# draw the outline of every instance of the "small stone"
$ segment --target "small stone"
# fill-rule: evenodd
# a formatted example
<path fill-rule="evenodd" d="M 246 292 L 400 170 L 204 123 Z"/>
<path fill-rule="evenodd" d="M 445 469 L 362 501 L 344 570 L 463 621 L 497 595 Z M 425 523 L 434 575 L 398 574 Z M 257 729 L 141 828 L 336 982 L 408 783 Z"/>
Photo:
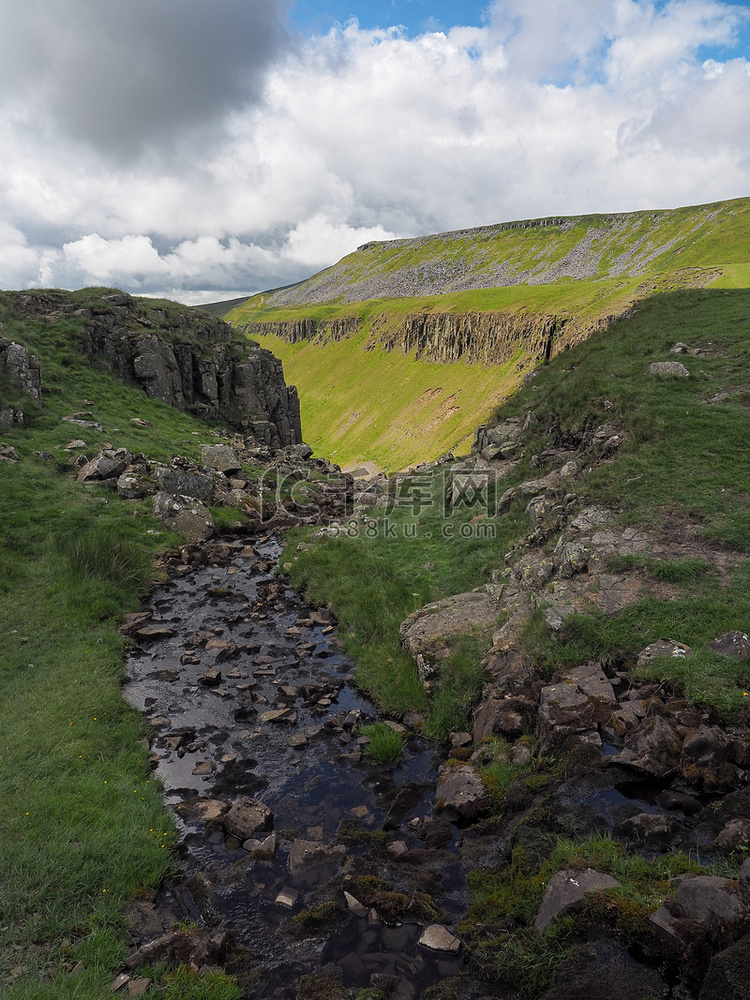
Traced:
<path fill-rule="evenodd" d="M 472 736 L 467 732 L 452 732 L 449 737 L 451 746 L 452 748 L 456 749 L 467 746 L 472 743 Z"/>
<path fill-rule="evenodd" d="M 252 837 L 257 831 L 267 829 L 271 826 L 273 818 L 271 810 L 264 803 L 246 796 L 240 796 L 236 801 L 224 819 L 224 826 L 227 832 L 243 841 Z"/>
<path fill-rule="evenodd" d="M 297 711 L 288 707 L 287 709 L 271 710 L 264 713 L 259 717 L 262 722 L 285 723 L 289 723 L 293 724 L 297 722 Z"/>
<path fill-rule="evenodd" d="M 205 761 L 198 764 L 192 769 L 192 775 L 205 776 L 212 774 L 214 769 L 214 764 L 210 761 Z"/>
<path fill-rule="evenodd" d="M 207 686 L 216 686 L 220 684 L 222 679 L 222 673 L 218 668 L 212 667 L 206 670 L 204 674 L 200 679 L 201 683 Z"/>
<path fill-rule="evenodd" d="M 649 365 L 649 373 L 662 378 L 676 377 L 680 378 L 689 377 L 690 373 L 688 369 L 680 362 L 657 362 Z"/>
<path fill-rule="evenodd" d="M 299 897 L 299 891 L 289 887 L 284 887 L 276 897 L 275 902 L 278 905 L 291 909 L 296 905 Z"/>
<path fill-rule="evenodd" d="M 408 849 L 407 844 L 403 841 L 395 841 L 390 844 L 387 849 L 390 854 L 395 857 L 400 857 L 408 853 Z"/>
<path fill-rule="evenodd" d="M 364 917 L 368 915 L 368 908 L 347 891 L 344 891 L 345 900 L 348 908 L 355 916 Z"/>
<path fill-rule="evenodd" d="M 152 982 L 151 978 L 142 977 L 132 980 L 128 985 L 128 992 L 129 996 L 134 997 L 143 996 L 148 990 Z"/>
<path fill-rule="evenodd" d="M 437 924 L 433 924 L 426 928 L 419 940 L 418 944 L 432 950 L 456 954 L 459 952 L 461 943 L 459 939 L 453 935 L 444 927 Z"/>
<path fill-rule="evenodd" d="M 302 734 L 296 734 L 287 741 L 287 745 L 293 749 L 304 748 L 308 743 L 307 737 Z"/>
<path fill-rule="evenodd" d="M 122 989 L 125 985 L 129 983 L 131 979 L 130 975 L 121 972 L 114 980 L 110 986 L 110 991 L 114 993 Z"/>

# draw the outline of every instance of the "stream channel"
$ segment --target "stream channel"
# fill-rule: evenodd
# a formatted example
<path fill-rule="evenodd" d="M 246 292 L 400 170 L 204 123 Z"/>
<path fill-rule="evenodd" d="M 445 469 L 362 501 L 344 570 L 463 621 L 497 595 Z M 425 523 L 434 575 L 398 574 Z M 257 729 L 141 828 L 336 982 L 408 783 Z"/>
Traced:
<path fill-rule="evenodd" d="M 300 976 L 332 963 L 340 969 L 345 987 L 363 988 L 386 983 L 394 1000 L 414 998 L 430 985 L 466 971 L 463 955 L 433 950 L 418 942 L 428 924 L 441 923 L 453 929 L 466 906 L 465 876 L 458 848 L 460 833 L 448 820 L 432 816 L 437 769 L 446 757 L 437 745 L 411 734 L 403 762 L 390 770 L 370 763 L 358 743 L 358 725 L 377 720 L 377 709 L 353 686 L 352 663 L 341 650 L 327 609 L 311 609 L 274 573 L 281 542 L 268 536 L 261 538 L 225 537 L 206 546 L 207 563 L 182 568 L 146 602 L 151 620 L 127 652 L 125 697 L 148 718 L 153 730 L 151 749 L 166 800 L 177 816 L 180 877 L 160 890 L 161 905 L 171 906 L 177 918 L 229 930 L 246 966 L 241 981 L 262 970 L 261 996 L 294 999 Z M 344 891 L 363 875 L 376 875 L 406 897 L 432 900 L 440 916 L 431 919 L 422 912 L 387 924 L 373 908 L 346 907 Z M 250 853 L 223 826 L 221 816 L 241 795 L 262 801 L 273 812 L 272 858 Z M 332 898 L 339 901 L 341 913 L 333 928 L 299 941 L 290 934 L 292 916 Z M 367 836 L 386 827 L 391 845 Z"/>

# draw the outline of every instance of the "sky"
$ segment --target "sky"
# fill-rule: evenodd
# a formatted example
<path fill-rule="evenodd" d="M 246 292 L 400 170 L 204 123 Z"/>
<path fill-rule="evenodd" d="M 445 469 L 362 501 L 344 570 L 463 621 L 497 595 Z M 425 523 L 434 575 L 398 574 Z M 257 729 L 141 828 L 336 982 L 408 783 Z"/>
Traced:
<path fill-rule="evenodd" d="M 703 0 L 492 0 L 478 3 L 437 0 L 0 0 L 0 288 L 109 286 L 194 304 L 225 299 L 302 280 L 367 242 L 545 216 L 661 209 L 750 196 L 750 4 Z"/>

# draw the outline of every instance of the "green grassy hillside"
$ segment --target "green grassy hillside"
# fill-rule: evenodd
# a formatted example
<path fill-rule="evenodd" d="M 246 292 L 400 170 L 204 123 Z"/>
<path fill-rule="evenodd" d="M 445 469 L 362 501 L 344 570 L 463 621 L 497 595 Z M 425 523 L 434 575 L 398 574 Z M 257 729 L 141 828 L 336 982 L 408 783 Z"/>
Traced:
<path fill-rule="evenodd" d="M 300 388 L 304 437 L 322 454 L 333 454 L 343 466 L 370 460 L 390 472 L 437 456 L 451 447 L 461 451 L 475 426 L 516 389 L 525 373 L 545 357 L 543 352 L 520 333 L 520 326 L 556 324 L 552 355 L 579 342 L 651 294 L 698 287 L 739 288 L 750 287 L 750 198 L 671 211 L 534 220 L 405 240 L 368 244 L 330 268 L 295 286 L 255 296 L 227 313 L 227 318 L 284 360 L 286 378 Z M 519 341 L 512 350 L 492 344 L 477 358 L 463 353 L 455 361 L 435 360 L 434 344 L 416 348 L 403 332 L 416 320 L 441 325 L 445 316 L 469 316 L 519 326 Z M 307 320 L 307 338 L 299 343 L 299 327 Z"/>

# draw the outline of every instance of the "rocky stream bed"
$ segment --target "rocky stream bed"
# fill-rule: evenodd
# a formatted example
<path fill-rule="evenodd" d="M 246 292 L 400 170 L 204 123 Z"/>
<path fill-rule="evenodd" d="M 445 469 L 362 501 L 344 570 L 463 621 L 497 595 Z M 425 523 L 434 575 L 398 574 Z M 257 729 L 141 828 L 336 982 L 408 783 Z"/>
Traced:
<path fill-rule="evenodd" d="M 152 957 L 182 958 L 201 965 L 228 961 L 242 982 L 262 985 L 262 995 L 295 998 L 300 976 L 334 963 L 347 987 L 386 986 L 393 997 L 409 998 L 465 969 L 459 941 L 448 931 L 465 909 L 465 878 L 458 850 L 458 830 L 446 819 L 433 819 L 436 772 L 445 755 L 437 745 L 412 734 L 403 764 L 391 770 L 373 765 L 363 756 L 358 725 L 376 719 L 377 711 L 352 685 L 351 664 L 337 645 L 335 625 L 326 609 L 310 609 L 273 573 L 280 546 L 275 538 L 237 538 L 207 543 L 154 594 L 143 613 L 131 619 L 125 696 L 146 715 L 153 729 L 151 747 L 158 776 L 178 819 L 180 878 L 163 887 L 156 898 L 133 905 L 130 915 L 134 967 Z M 189 920 L 190 931 L 173 929 Z M 379 841 L 373 832 L 392 831 Z"/>

